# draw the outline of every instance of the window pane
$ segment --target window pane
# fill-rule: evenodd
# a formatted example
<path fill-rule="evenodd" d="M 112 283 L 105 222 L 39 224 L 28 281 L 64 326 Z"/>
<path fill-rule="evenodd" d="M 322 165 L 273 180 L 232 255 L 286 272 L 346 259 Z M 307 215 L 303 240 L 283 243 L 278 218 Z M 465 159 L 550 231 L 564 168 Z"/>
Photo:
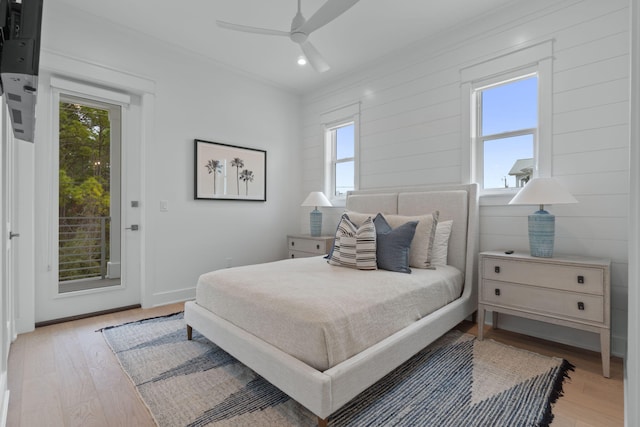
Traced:
<path fill-rule="evenodd" d="M 354 124 L 349 125 L 336 128 L 336 159 L 349 158 L 354 157 Z"/>
<path fill-rule="evenodd" d="M 336 163 L 335 172 L 335 184 L 336 182 L 335 195 L 340 196 L 346 195 L 346 191 L 354 190 L 354 161 L 348 161 L 346 162 Z"/>
<path fill-rule="evenodd" d="M 486 89 L 481 92 L 482 106 L 482 128 L 481 135 L 491 135 L 521 129 L 533 128 L 537 127 L 537 76 L 524 79 Z"/>
<path fill-rule="evenodd" d="M 531 176 L 534 164 L 533 157 L 533 135 L 529 134 L 515 137 L 484 141 L 484 189 L 494 188 L 521 187 Z"/>

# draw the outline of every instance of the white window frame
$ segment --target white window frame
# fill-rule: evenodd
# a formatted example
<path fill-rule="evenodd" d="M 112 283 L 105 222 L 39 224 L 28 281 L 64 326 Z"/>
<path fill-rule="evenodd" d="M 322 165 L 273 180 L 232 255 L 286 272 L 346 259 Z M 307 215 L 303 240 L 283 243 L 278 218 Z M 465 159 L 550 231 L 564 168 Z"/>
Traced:
<path fill-rule="evenodd" d="M 479 90 L 525 77 L 535 73 L 538 78 L 538 125 L 534 140 L 534 164 L 533 177 L 551 177 L 552 127 L 552 80 L 553 40 L 548 40 L 498 56 L 468 67 L 461 69 L 461 113 L 462 129 L 469 129 L 462 133 L 462 182 L 479 182 L 482 204 L 504 205 L 519 191 L 516 187 L 492 189 L 484 189 L 482 185 L 483 177 L 483 149 L 479 136 L 479 127 L 477 114 L 478 104 L 477 94 Z M 497 135 L 491 135 L 492 139 Z"/>
<path fill-rule="evenodd" d="M 480 95 L 482 91 L 532 77 L 537 77 L 539 83 L 539 77 L 537 69 L 530 69 L 520 70 L 485 81 L 474 84 L 472 95 L 473 114 L 475 118 L 475 127 L 474 131 L 476 160 L 475 161 L 476 181 L 485 194 L 491 193 L 500 194 L 506 192 L 518 191 L 518 187 L 514 187 L 510 190 L 507 188 L 484 188 L 484 142 L 526 135 L 533 135 L 533 147 L 534 159 L 536 158 L 535 153 L 539 152 L 538 126 L 531 128 L 523 128 L 515 130 L 486 135 L 482 135 L 482 98 Z"/>
<path fill-rule="evenodd" d="M 356 103 L 334 109 L 321 115 L 322 128 L 323 130 L 325 159 L 324 164 L 324 192 L 334 206 L 345 206 L 346 202 L 346 195 L 336 196 L 335 193 L 336 184 L 335 179 L 335 171 L 337 163 L 354 160 L 354 190 L 359 189 L 359 142 L 360 138 L 359 129 L 360 103 Z M 350 124 L 354 125 L 354 158 L 336 159 L 336 129 Z"/>
<path fill-rule="evenodd" d="M 326 144 L 331 155 L 330 162 L 329 180 L 330 199 L 342 199 L 346 197 L 344 195 L 340 196 L 335 195 L 337 183 L 336 180 L 336 171 L 338 163 L 344 163 L 353 161 L 354 165 L 354 189 L 356 189 L 355 182 L 356 173 L 355 170 L 356 161 L 355 144 L 355 121 L 347 121 L 326 128 L 325 132 Z M 337 129 L 351 125 L 352 125 L 354 126 L 354 156 L 352 157 L 337 158 Z"/>

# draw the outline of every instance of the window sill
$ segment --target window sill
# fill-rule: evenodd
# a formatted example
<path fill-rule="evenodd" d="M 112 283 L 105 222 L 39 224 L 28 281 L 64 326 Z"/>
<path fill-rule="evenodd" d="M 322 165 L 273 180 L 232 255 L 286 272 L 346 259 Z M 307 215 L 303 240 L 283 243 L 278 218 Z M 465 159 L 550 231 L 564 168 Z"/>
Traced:
<path fill-rule="evenodd" d="M 479 196 L 479 206 L 504 206 L 508 205 L 509 201 L 518 193 L 519 189 L 517 188 L 508 188 L 510 189 L 490 190 L 485 192 Z"/>

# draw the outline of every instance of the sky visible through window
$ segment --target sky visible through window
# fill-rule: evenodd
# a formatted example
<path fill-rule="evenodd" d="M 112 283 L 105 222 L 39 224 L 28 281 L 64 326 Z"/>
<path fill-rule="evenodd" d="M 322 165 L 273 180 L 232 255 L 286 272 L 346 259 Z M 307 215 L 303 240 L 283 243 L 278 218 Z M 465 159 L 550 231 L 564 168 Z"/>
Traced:
<path fill-rule="evenodd" d="M 347 158 L 354 158 L 355 151 L 354 130 L 354 123 L 340 127 L 336 129 L 336 160 Z M 353 160 L 336 164 L 335 174 L 336 182 L 336 195 L 344 195 L 348 191 L 354 189 L 354 182 L 355 165 Z"/>
<path fill-rule="evenodd" d="M 482 90 L 482 111 L 481 136 L 496 135 L 508 132 L 531 128 L 537 128 L 538 119 L 537 114 L 538 109 L 537 94 L 537 76 L 533 76 Z M 484 188 L 516 187 L 516 177 L 508 175 L 517 160 L 522 159 L 533 158 L 534 140 L 532 134 L 517 136 L 501 137 L 485 140 L 484 149 Z"/>

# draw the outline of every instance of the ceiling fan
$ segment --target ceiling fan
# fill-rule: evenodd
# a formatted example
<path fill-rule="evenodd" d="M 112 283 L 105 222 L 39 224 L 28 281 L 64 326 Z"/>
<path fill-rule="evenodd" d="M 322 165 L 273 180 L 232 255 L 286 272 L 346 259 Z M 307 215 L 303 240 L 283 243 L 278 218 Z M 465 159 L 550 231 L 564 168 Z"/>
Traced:
<path fill-rule="evenodd" d="M 311 65 L 317 72 L 326 72 L 330 67 L 317 50 L 308 40 L 309 35 L 314 31 L 327 24 L 345 12 L 360 0 L 327 0 L 307 21 L 301 13 L 301 0 L 298 0 L 298 10 L 292 21 L 291 30 L 287 31 L 274 30 L 236 24 L 218 20 L 217 25 L 223 28 L 239 31 L 266 35 L 283 36 L 289 37 L 295 43 L 299 44 L 304 54 Z"/>

